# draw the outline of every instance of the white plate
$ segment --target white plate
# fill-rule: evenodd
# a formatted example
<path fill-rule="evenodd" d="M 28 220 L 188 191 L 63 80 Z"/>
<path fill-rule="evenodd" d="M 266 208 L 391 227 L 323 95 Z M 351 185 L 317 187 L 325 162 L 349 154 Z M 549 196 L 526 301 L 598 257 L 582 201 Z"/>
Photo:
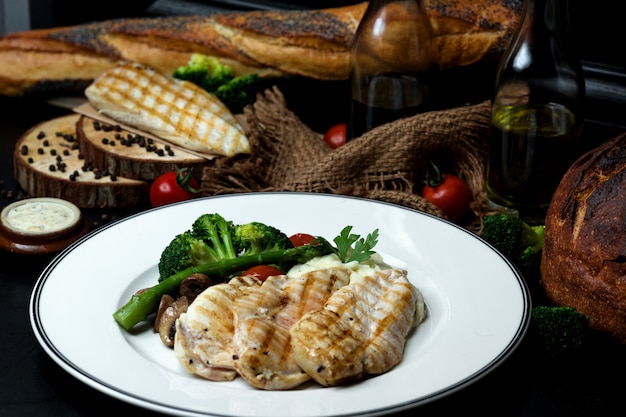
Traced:
<path fill-rule="evenodd" d="M 30 299 L 30 319 L 36 336 L 43 349 L 66 371 L 83 382 L 111 396 L 147 409 L 178 416 L 296 417 L 331 416 L 371 416 L 387 414 L 420 405 L 447 395 L 475 381 L 495 368 L 516 348 L 528 328 L 530 298 L 523 279 L 507 260 L 473 234 L 452 224 L 414 210 L 375 201 L 331 195 L 300 193 L 259 193 L 212 197 L 155 209 L 115 222 L 88 235 L 57 256 L 39 277 Z M 147 330 L 133 334 L 120 330 L 111 315 L 138 289 L 156 284 L 156 266 L 161 251 L 175 235 L 188 228 L 198 215 L 215 211 L 237 223 L 259 221 L 279 227 L 286 233 L 305 232 L 333 239 L 345 225 L 354 225 L 353 232 L 364 235 L 378 227 L 380 236 L 376 248 L 390 264 L 408 269 L 410 281 L 422 290 L 428 307 L 428 318 L 408 340 L 403 360 L 397 367 L 385 374 L 347 386 L 325 389 L 311 383 L 300 389 L 278 392 L 255 390 L 240 378 L 230 382 L 211 382 L 188 374 L 153 332 Z"/>

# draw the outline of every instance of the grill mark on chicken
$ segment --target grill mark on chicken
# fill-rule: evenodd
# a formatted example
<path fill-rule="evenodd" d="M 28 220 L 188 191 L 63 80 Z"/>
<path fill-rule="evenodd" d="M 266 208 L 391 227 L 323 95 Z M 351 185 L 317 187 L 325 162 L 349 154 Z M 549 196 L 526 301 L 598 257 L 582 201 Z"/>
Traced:
<path fill-rule="evenodd" d="M 350 272 L 347 268 L 331 268 L 310 272 L 294 278 L 281 275 L 268 278 L 261 287 L 256 288 L 237 299 L 233 307 L 235 334 L 233 341 L 238 359 L 233 363 L 238 374 L 254 387 L 267 390 L 280 390 L 292 388 L 301 384 L 311 378 L 296 364 L 292 351 L 289 330 L 305 313 L 321 308 L 330 295 L 339 288 L 349 284 Z"/>
<path fill-rule="evenodd" d="M 323 386 L 333 386 L 361 378 L 368 374 L 378 374 L 388 371 L 402 359 L 407 334 L 413 326 L 417 303 L 422 302 L 420 293 L 407 280 L 406 271 L 389 270 L 378 272 L 365 278 L 361 281 L 339 289 L 327 301 L 323 309 L 312 311 L 303 316 L 290 330 L 291 340 L 296 362 L 315 380 Z"/>

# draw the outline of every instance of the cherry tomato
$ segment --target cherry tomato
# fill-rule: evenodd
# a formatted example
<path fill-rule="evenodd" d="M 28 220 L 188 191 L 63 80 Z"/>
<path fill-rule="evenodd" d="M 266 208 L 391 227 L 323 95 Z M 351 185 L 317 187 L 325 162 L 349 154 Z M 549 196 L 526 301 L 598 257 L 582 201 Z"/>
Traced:
<path fill-rule="evenodd" d="M 472 194 L 467 184 L 460 178 L 451 174 L 441 174 L 437 167 L 435 176 L 427 176 L 422 193 L 422 197 L 426 199 L 442 210 L 449 220 L 453 222 L 457 222 L 465 215 L 469 208 L 472 197 Z"/>
<path fill-rule="evenodd" d="M 152 183 L 149 194 L 151 205 L 155 207 L 176 202 L 188 200 L 198 196 L 200 192 L 200 186 L 198 180 L 193 177 L 189 168 L 183 168 L 177 171 L 168 172 L 157 177 Z"/>
<path fill-rule="evenodd" d="M 251 267 L 242 274 L 244 276 L 253 276 L 260 280 L 264 282 L 267 278 L 271 276 L 282 275 L 283 273 L 281 270 L 273 266 L 267 265 L 259 265 Z"/>
<path fill-rule="evenodd" d="M 304 233 L 297 233 L 289 237 L 292 243 L 295 247 L 311 244 L 315 237 L 312 235 Z"/>
<path fill-rule="evenodd" d="M 324 136 L 324 141 L 333 149 L 343 146 L 346 142 L 346 123 L 340 123 L 335 125 L 328 129 Z"/>

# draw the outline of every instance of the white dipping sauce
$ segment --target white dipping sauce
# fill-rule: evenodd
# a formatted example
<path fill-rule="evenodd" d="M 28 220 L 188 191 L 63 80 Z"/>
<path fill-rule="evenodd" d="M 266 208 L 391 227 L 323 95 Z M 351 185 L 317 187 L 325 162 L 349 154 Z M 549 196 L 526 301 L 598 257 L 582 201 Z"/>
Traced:
<path fill-rule="evenodd" d="M 16 202 L 6 207 L 2 214 L 2 221 L 6 227 L 12 229 L 14 232 L 28 234 L 45 234 L 57 232 L 73 226 L 80 220 L 80 210 L 74 205 L 64 200 L 52 198 L 33 198 Z"/>

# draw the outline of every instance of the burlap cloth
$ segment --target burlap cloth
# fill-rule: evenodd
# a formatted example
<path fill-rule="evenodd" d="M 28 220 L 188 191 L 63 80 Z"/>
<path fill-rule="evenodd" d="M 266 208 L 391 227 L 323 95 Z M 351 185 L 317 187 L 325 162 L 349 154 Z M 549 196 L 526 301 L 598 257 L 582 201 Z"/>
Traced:
<path fill-rule="evenodd" d="M 486 140 L 490 123 L 490 108 L 488 102 L 421 114 L 378 127 L 334 150 L 326 145 L 321 134 L 310 129 L 288 108 L 284 97 L 278 88 L 274 87 L 260 94 L 255 104 L 247 107 L 244 111 L 247 135 L 251 143 L 252 152 L 249 156 L 217 159 L 202 169 L 202 193 L 209 195 L 264 191 L 292 191 L 330 193 L 363 197 L 401 205 L 445 218 L 439 209 L 420 196 L 425 170 L 435 163 L 463 178 L 471 188 L 473 197 L 470 213 L 460 222 L 462 226 L 479 233 L 482 217 L 487 209 L 484 191 L 484 172 L 486 153 Z"/>

